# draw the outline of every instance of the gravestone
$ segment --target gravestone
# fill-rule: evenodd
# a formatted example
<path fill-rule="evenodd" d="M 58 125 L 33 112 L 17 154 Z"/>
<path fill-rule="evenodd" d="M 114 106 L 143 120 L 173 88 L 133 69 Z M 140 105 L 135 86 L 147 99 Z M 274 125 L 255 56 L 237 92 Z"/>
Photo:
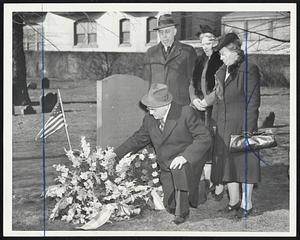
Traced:
<path fill-rule="evenodd" d="M 48 78 L 43 78 L 42 81 L 42 88 L 45 89 L 49 89 L 50 85 L 50 82 Z"/>
<path fill-rule="evenodd" d="M 34 114 L 36 113 L 36 109 L 35 111 L 34 109 L 31 105 L 28 105 L 24 106 L 21 110 L 21 112 L 23 115 Z"/>
<path fill-rule="evenodd" d="M 275 115 L 275 113 L 274 112 L 270 112 L 269 114 L 264 120 L 262 124 L 261 128 L 270 128 L 274 127 Z"/>
<path fill-rule="evenodd" d="M 40 102 L 41 110 L 43 113 L 47 113 L 51 112 L 57 102 L 57 93 L 53 93 L 52 92 L 48 93 L 44 96 L 40 96 Z"/>
<path fill-rule="evenodd" d="M 27 85 L 27 88 L 30 89 L 36 89 L 37 87 L 37 83 L 31 82 L 30 81 Z"/>
<path fill-rule="evenodd" d="M 97 81 L 97 146 L 104 148 L 107 146 L 116 147 L 134 133 L 134 131 L 138 130 L 142 123 L 145 112 L 144 108 L 140 102 L 140 99 L 148 92 L 148 82 L 136 76 L 130 75 L 126 75 L 117 74 L 108 77 L 102 80 Z"/>

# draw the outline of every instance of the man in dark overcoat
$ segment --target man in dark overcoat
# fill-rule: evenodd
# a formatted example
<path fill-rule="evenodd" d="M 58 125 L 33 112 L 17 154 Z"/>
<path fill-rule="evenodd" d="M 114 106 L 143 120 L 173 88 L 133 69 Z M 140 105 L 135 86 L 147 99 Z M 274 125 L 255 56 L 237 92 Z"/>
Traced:
<path fill-rule="evenodd" d="M 170 14 L 161 15 L 158 21 L 158 26 L 153 30 L 157 30 L 160 41 L 157 45 L 150 47 L 146 53 L 144 63 L 144 79 L 149 81 L 149 88 L 152 83 L 163 83 L 167 85 L 173 97 L 173 100 L 179 104 L 184 105 L 190 104 L 190 96 L 189 87 L 194 88 L 190 84 L 192 77 L 192 73 L 197 55 L 193 47 L 179 42 L 175 37 L 177 31 L 175 22 Z M 193 92 L 193 88 L 190 91 Z"/>
<path fill-rule="evenodd" d="M 157 160 L 161 170 L 160 180 L 163 188 L 164 196 L 163 202 L 167 211 L 175 215 L 174 223 L 179 224 L 185 221 L 189 214 L 189 207 L 198 207 L 198 189 L 199 181 L 205 162 L 204 155 L 210 147 L 211 143 L 211 137 L 209 132 L 202 121 L 197 117 L 196 110 L 189 106 L 183 106 L 178 104 L 172 100 L 172 96 L 168 90 L 166 84 L 154 83 L 147 94 L 142 98 L 141 102 L 146 106 L 149 111 L 144 117 L 142 125 L 138 131 L 137 131 L 122 144 L 114 150 L 115 153 L 111 154 L 108 158 L 114 157 L 121 158 L 130 152 L 136 152 L 152 142 L 157 156 Z"/>

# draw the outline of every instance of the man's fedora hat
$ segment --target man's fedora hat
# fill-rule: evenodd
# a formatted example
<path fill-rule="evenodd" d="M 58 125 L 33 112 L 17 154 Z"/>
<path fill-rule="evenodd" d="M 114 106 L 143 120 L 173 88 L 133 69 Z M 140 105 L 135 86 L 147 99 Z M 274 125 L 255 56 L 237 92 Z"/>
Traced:
<path fill-rule="evenodd" d="M 161 107 L 167 105 L 171 102 L 173 98 L 171 94 L 168 90 L 168 86 L 164 84 L 158 83 L 153 83 L 150 88 L 148 93 L 144 96 L 142 97 L 141 101 L 145 106 L 155 108 Z"/>
<path fill-rule="evenodd" d="M 168 27 L 172 26 L 176 26 L 179 25 L 175 23 L 171 15 L 169 14 L 163 14 L 165 15 L 161 15 L 158 20 L 158 25 L 155 29 L 154 27 L 153 30 L 157 30 Z"/>
<path fill-rule="evenodd" d="M 239 36 L 238 38 L 237 34 L 233 33 L 228 33 L 224 35 L 225 36 L 220 37 L 219 42 L 219 44 L 215 47 L 214 48 L 215 51 L 219 51 L 220 50 L 224 47 L 228 46 L 228 45 L 236 40 L 239 40 Z"/>

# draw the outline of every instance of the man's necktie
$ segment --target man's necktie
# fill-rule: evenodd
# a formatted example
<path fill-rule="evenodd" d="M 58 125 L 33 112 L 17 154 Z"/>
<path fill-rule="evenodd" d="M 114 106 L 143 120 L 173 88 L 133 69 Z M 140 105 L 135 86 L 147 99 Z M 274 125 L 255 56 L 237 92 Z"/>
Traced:
<path fill-rule="evenodd" d="M 167 55 L 171 54 L 170 53 L 171 47 L 169 45 L 167 48 Z"/>
<path fill-rule="evenodd" d="M 163 48 L 164 59 L 165 58 L 166 59 L 170 52 L 171 48 L 169 45 L 166 50 L 166 48 Z"/>
<path fill-rule="evenodd" d="M 159 128 L 162 132 L 163 131 L 165 123 L 163 119 L 160 119 L 159 121 L 160 123 Z"/>

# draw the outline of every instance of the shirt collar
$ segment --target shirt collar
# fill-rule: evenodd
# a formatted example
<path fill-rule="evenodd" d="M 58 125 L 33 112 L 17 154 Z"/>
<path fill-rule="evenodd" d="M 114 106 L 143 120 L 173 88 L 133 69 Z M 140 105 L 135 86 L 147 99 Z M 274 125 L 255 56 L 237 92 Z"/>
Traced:
<path fill-rule="evenodd" d="M 169 104 L 169 106 L 163 118 L 162 117 L 163 122 L 166 122 L 167 117 L 171 106 L 171 104 Z"/>
<path fill-rule="evenodd" d="M 172 44 L 170 45 L 172 46 L 165 46 L 161 41 L 162 46 L 165 51 L 166 52 L 167 52 L 167 48 L 170 47 L 171 50 L 174 44 L 175 40 L 174 40 Z"/>

